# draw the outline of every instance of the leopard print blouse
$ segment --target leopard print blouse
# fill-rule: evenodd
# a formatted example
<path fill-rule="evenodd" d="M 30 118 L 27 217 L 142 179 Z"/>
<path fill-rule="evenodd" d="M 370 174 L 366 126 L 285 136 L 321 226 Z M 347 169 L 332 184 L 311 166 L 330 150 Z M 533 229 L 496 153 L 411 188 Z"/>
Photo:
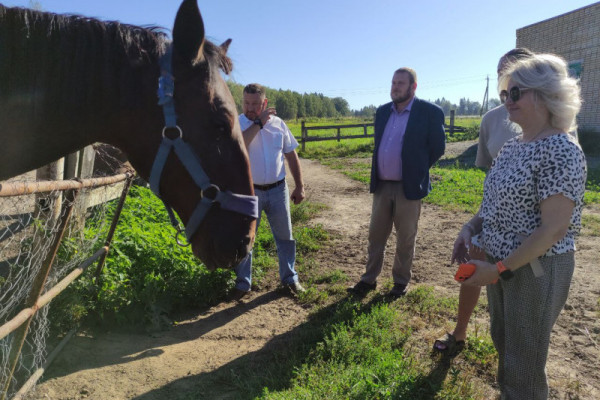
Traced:
<path fill-rule="evenodd" d="M 546 255 L 554 255 L 575 251 L 575 238 L 581 227 L 581 217 L 587 172 L 584 154 L 575 138 L 568 134 L 556 134 L 531 142 L 522 142 L 522 135 L 511 139 L 504 145 L 493 164 L 485 180 L 483 201 L 478 215 L 483 218 L 483 226 L 479 241 L 488 254 L 498 259 L 505 258 L 520 245 L 522 238 L 529 236 L 541 223 L 540 202 L 553 195 L 562 194 L 575 202 L 570 224 L 566 235 L 549 249 Z"/>

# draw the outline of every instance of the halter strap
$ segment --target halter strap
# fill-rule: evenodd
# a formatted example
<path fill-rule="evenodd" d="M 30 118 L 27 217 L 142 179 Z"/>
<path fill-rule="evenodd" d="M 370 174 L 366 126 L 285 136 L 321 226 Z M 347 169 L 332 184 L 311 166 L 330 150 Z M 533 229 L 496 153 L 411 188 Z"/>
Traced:
<path fill-rule="evenodd" d="M 236 212 L 254 218 L 258 218 L 258 196 L 236 194 L 229 191 L 223 192 L 215 185 L 211 184 L 210 179 L 202 167 L 199 159 L 191 146 L 182 139 L 183 133 L 176 123 L 177 119 L 173 98 L 174 92 L 174 79 L 171 71 L 172 45 L 169 45 L 160 60 L 161 71 L 157 94 L 159 99 L 158 104 L 162 106 L 166 125 L 163 129 L 163 138 L 156 155 L 151 171 L 149 181 L 151 189 L 164 203 L 172 224 L 180 235 L 182 231 L 172 209 L 160 195 L 159 187 L 162 173 L 169 155 L 173 149 L 180 160 L 196 184 L 201 190 L 202 196 L 186 225 L 185 232 L 188 243 L 197 230 L 213 203 L 219 203 L 222 209 Z M 179 133 L 179 138 L 171 139 L 165 136 L 166 129 L 176 129 Z"/>

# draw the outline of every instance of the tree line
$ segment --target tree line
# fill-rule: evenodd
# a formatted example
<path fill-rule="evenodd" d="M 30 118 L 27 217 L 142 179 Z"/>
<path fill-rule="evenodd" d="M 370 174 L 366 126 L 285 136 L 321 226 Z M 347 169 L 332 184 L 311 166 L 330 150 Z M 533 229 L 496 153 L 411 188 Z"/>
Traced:
<path fill-rule="evenodd" d="M 369 119 L 374 117 L 377 106 L 371 105 L 363 107 L 359 110 L 351 110 L 347 101 L 341 97 L 330 98 L 320 93 L 308 93 L 301 94 L 295 91 L 269 88 L 265 87 L 266 95 L 270 106 L 276 108 L 278 116 L 285 120 L 312 118 L 332 118 L 352 116 Z M 458 106 L 443 98 L 433 101 L 443 109 L 445 115 L 450 115 L 450 110 L 455 110 L 455 115 L 479 115 L 481 108 L 481 103 L 461 97 Z M 226 81 L 233 96 L 238 112 L 242 112 L 243 91 L 244 85 L 230 81 Z M 490 98 L 488 109 L 493 108 L 500 104 L 499 100 Z"/>
<path fill-rule="evenodd" d="M 480 113 L 484 113 L 490 109 L 497 107 L 501 102 L 497 99 L 489 99 L 487 109 L 482 109 L 482 104 L 476 101 L 472 101 L 466 98 L 461 98 L 458 105 L 452 103 L 448 100 L 443 97 L 440 99 L 436 99 L 433 103 L 441 107 L 445 115 L 449 116 L 451 110 L 455 110 L 455 115 L 479 115 Z"/>
<path fill-rule="evenodd" d="M 277 108 L 277 115 L 284 120 L 315 117 L 322 118 L 331 118 L 352 116 L 353 114 L 347 101 L 340 97 L 331 98 L 319 93 L 301 94 L 297 92 L 289 90 L 276 90 L 271 88 L 265 87 L 266 95 L 269 106 Z M 227 83 L 235 101 L 238 112 L 242 113 L 243 85 L 228 80 Z"/>

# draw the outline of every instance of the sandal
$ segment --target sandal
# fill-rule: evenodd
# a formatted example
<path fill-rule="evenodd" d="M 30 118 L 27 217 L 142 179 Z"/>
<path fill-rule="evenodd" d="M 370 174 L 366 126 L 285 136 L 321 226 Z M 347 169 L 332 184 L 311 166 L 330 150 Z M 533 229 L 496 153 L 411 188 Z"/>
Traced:
<path fill-rule="evenodd" d="M 465 341 L 463 340 L 457 341 L 454 335 L 450 334 L 451 333 L 446 333 L 443 337 L 439 338 L 435 341 L 433 346 L 433 350 L 441 353 L 445 353 L 449 355 L 453 355 L 463 350 L 465 346 Z"/>

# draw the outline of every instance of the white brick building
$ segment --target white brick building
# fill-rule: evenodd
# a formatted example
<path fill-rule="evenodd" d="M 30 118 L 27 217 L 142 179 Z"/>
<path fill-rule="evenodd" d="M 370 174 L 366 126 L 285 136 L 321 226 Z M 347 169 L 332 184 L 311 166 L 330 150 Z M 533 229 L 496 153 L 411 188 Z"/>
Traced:
<path fill-rule="evenodd" d="M 555 53 L 561 56 L 569 63 L 572 73 L 579 75 L 581 85 L 583 101 L 582 108 L 578 116 L 579 131 L 594 131 L 600 133 L 600 1 L 570 12 L 518 29 L 516 33 L 517 37 L 517 47 L 525 47 L 535 52 Z"/>

